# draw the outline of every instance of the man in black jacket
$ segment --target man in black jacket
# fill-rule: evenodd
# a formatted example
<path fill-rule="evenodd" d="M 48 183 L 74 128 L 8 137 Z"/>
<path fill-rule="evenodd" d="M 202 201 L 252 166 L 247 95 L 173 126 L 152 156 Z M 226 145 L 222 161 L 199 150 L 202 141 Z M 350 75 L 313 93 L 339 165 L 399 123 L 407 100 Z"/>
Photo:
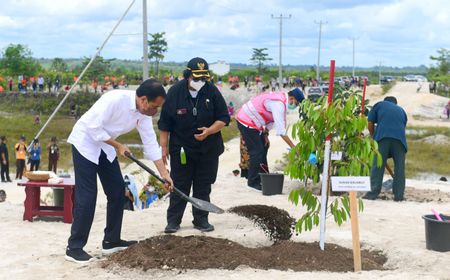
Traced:
<path fill-rule="evenodd" d="M 219 155 L 223 153 L 224 149 L 223 141 L 220 130 L 230 122 L 230 118 L 225 101 L 218 89 L 209 81 L 210 77 L 207 63 L 204 59 L 197 57 L 190 60 L 184 73 L 184 79 L 175 84 L 168 92 L 167 98 L 162 108 L 161 115 L 158 125 L 160 132 L 160 144 L 162 148 L 163 157 L 165 161 L 170 153 L 171 176 L 175 186 L 188 196 L 193 185 L 193 197 L 208 201 L 210 200 L 211 185 L 215 182 L 217 176 Z M 178 195 L 171 194 L 169 207 L 167 211 L 167 220 L 168 224 L 165 229 L 165 233 L 173 233 L 179 230 L 186 204 Z M 208 221 L 208 212 L 193 208 L 194 227 L 202 231 L 211 231 L 215 228 Z"/>

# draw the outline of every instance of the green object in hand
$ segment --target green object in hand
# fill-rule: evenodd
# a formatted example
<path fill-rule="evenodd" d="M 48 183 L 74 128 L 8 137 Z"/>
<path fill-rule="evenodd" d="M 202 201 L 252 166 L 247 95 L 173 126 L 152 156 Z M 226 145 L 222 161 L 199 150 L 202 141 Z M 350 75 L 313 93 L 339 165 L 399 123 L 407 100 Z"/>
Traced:
<path fill-rule="evenodd" d="M 186 156 L 185 152 L 183 147 L 181 147 L 180 156 L 181 164 L 184 165 L 187 163 Z"/>

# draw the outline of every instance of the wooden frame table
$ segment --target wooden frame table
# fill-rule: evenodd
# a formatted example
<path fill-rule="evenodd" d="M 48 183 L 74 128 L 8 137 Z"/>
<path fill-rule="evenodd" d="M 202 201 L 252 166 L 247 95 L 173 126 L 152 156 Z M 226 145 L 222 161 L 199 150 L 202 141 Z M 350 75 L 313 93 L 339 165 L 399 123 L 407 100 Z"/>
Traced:
<path fill-rule="evenodd" d="M 52 216 L 63 217 L 64 223 L 72 223 L 73 219 L 72 213 L 73 209 L 74 201 L 74 193 L 75 181 L 72 179 L 67 179 L 65 178 L 63 182 L 57 184 L 53 184 L 46 182 L 42 182 L 30 181 L 26 179 L 22 181 L 18 182 L 18 186 L 24 186 L 25 188 L 26 197 L 24 202 L 25 212 L 24 210 L 23 220 L 27 220 L 32 222 L 34 216 Z M 40 195 L 42 187 L 55 187 L 64 188 L 64 200 L 63 207 L 57 206 L 41 206 L 40 201 Z"/>

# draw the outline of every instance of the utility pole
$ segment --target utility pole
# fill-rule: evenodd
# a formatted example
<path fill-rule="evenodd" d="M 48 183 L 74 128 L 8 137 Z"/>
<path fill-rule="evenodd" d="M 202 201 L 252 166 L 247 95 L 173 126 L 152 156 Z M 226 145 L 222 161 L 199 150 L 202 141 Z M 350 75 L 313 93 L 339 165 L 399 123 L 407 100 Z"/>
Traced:
<path fill-rule="evenodd" d="M 355 40 L 357 40 L 360 38 L 356 37 L 351 37 L 348 39 L 352 40 L 352 45 L 353 49 L 352 54 L 352 77 L 355 77 Z"/>
<path fill-rule="evenodd" d="M 144 81 L 148 79 L 149 70 L 148 61 L 148 41 L 147 22 L 147 0 L 143 0 L 143 81 Z"/>
<path fill-rule="evenodd" d="M 317 67 L 316 72 L 316 79 L 318 83 L 320 79 L 320 56 L 321 40 L 322 24 L 326 24 L 329 22 L 322 22 L 322 20 L 318 21 L 320 22 L 315 21 L 316 24 L 319 24 L 319 32 L 318 49 Z"/>
<path fill-rule="evenodd" d="M 282 25 L 283 19 L 290 19 L 291 17 L 291 15 L 283 17 L 283 16 L 281 13 L 279 17 L 274 17 L 272 13 L 271 18 L 274 19 L 279 19 L 280 30 L 279 31 L 279 84 L 281 88 L 282 80 Z"/>
<path fill-rule="evenodd" d="M 381 61 L 377 61 L 379 66 L 378 65 L 379 75 L 379 83 L 381 86 L 381 67 L 382 61 L 380 60 Z"/>

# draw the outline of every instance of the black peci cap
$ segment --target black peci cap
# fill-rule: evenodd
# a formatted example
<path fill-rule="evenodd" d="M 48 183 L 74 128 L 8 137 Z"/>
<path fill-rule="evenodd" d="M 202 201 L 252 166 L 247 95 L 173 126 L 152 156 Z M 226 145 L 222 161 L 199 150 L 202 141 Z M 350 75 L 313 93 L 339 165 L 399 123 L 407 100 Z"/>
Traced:
<path fill-rule="evenodd" d="M 187 69 L 191 71 L 192 75 L 194 78 L 205 77 L 210 78 L 209 68 L 208 63 L 204 59 L 199 57 L 195 57 L 190 60 L 187 65 Z"/>
<path fill-rule="evenodd" d="M 166 92 L 164 88 L 161 83 L 155 79 L 146 79 L 143 83 L 142 82 L 139 86 L 136 91 L 136 95 L 139 97 L 146 96 L 148 100 L 149 101 L 153 101 L 156 97 L 160 96 L 164 98 L 166 97 Z"/>

